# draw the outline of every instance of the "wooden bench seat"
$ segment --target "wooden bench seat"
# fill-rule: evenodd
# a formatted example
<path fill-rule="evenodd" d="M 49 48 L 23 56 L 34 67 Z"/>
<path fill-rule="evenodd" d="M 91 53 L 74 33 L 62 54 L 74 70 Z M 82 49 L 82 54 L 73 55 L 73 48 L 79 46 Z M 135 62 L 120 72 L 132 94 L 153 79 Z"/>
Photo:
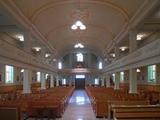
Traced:
<path fill-rule="evenodd" d="M 125 91 L 120 89 L 121 90 L 114 90 L 113 88 L 97 87 L 86 87 L 86 91 L 91 101 L 91 103 L 93 110 L 95 113 L 96 117 L 108 117 L 109 115 L 108 113 L 109 109 L 108 111 L 108 106 L 110 105 L 109 101 L 115 101 L 115 100 L 123 102 L 124 101 L 144 101 L 145 99 L 144 97 L 139 94 L 130 94 Z"/>
<path fill-rule="evenodd" d="M 75 87 L 56 87 L 52 89 L 40 90 L 38 90 L 33 93 L 29 94 L 17 94 L 19 95 L 14 98 L 16 99 L 3 99 L 6 97 L 1 96 L 0 101 L 0 107 L 6 107 L 4 108 L 11 107 L 18 107 L 20 112 L 21 113 L 25 113 L 29 115 L 30 116 L 35 116 L 36 118 L 40 117 L 46 117 L 46 116 L 54 118 L 55 117 L 61 117 L 64 112 L 65 109 L 73 92 L 74 88 Z M 43 113 L 42 116 L 40 116 L 41 111 Z"/>
<path fill-rule="evenodd" d="M 0 107 L 0 119 L 3 120 L 20 120 L 20 115 L 19 108 L 17 107 Z"/>
<path fill-rule="evenodd" d="M 158 105 L 112 105 L 113 113 L 113 119 L 116 120 L 141 120 L 145 119 L 146 120 L 146 119 L 155 120 L 160 120 L 160 106 Z"/>
<path fill-rule="evenodd" d="M 50 105 L 44 106 L 39 106 L 41 105 L 37 106 L 32 106 L 32 107 L 29 112 L 30 114 L 29 113 L 28 117 L 33 117 L 37 119 L 40 118 L 49 118 L 47 119 L 53 118 L 51 119 L 58 117 L 56 116 L 57 114 L 57 106 L 56 105 L 48 106 Z"/>
<path fill-rule="evenodd" d="M 143 101 L 145 100 L 141 101 L 143 100 L 137 101 L 116 101 L 112 100 L 114 101 L 108 101 L 108 119 L 110 119 L 114 116 L 111 115 L 113 111 L 113 106 L 116 105 L 149 105 L 149 101 L 147 100 Z"/>

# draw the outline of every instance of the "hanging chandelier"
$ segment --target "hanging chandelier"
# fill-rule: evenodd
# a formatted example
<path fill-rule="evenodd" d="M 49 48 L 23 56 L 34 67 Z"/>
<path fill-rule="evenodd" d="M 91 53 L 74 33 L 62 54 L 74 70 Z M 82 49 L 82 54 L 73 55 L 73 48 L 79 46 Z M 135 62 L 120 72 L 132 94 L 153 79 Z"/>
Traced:
<path fill-rule="evenodd" d="M 86 26 L 79 20 L 75 22 L 71 27 L 72 30 L 78 30 L 76 29 L 85 30 L 86 28 Z"/>

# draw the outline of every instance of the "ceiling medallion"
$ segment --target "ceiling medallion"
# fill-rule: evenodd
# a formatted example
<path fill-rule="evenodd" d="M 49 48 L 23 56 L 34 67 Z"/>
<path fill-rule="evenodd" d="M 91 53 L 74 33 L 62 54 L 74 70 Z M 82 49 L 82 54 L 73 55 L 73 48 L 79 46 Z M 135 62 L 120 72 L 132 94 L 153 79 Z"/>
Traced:
<path fill-rule="evenodd" d="M 88 10 L 86 8 L 82 9 L 83 8 L 77 8 L 77 9 L 72 11 L 71 16 L 73 19 L 85 19 L 89 18 L 90 14 Z"/>

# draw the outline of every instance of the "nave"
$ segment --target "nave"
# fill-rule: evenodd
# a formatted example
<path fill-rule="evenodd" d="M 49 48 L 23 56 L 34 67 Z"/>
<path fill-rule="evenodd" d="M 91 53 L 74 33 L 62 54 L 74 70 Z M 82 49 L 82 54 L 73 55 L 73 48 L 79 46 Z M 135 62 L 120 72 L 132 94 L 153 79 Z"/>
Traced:
<path fill-rule="evenodd" d="M 92 109 L 90 101 L 88 96 L 85 91 L 86 90 L 75 90 L 71 98 L 70 99 L 69 104 L 63 116 L 61 116 L 63 117 L 57 120 L 105 120 L 103 119 L 96 118 L 94 112 L 93 114 L 93 109 Z"/>
<path fill-rule="evenodd" d="M 30 120 L 34 119 L 47 118 L 67 120 L 95 120 L 98 118 L 102 119 L 127 120 L 160 120 L 160 29 L 160 0 L 0 0 L 0 91 L 0 120 L 24 120 L 23 118 Z M 78 91 L 75 89 L 85 89 L 85 91 Z"/>

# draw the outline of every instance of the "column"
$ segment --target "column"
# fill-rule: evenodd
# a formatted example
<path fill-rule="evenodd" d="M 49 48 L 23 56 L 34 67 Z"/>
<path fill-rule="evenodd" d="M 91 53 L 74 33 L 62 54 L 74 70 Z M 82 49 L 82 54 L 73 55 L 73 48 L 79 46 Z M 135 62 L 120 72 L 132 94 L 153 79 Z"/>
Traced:
<path fill-rule="evenodd" d="M 92 75 L 88 74 L 88 85 L 91 86 L 92 85 L 92 81 L 91 76 Z"/>
<path fill-rule="evenodd" d="M 41 72 L 41 89 L 46 89 L 46 82 L 45 77 L 45 73 Z"/>
<path fill-rule="evenodd" d="M 114 52 L 115 50 L 115 55 L 116 57 L 114 58 L 119 59 L 120 55 L 120 52 L 118 44 L 117 46 L 116 44 L 115 48 Z"/>
<path fill-rule="evenodd" d="M 31 93 L 31 84 L 30 82 L 32 78 L 31 74 L 32 76 L 32 72 L 30 70 L 26 69 L 24 69 L 23 76 L 23 92 L 24 94 L 29 93 Z"/>
<path fill-rule="evenodd" d="M 45 57 L 46 51 L 44 47 L 42 47 L 41 52 L 40 58 L 41 58 L 43 62 L 46 62 L 47 57 L 46 59 Z"/>
<path fill-rule="evenodd" d="M 1 77 L 1 84 L 5 84 L 5 79 L 6 81 L 5 76 L 5 72 L 6 74 L 5 69 L 6 71 L 5 66 L 5 64 L 1 64 L 1 66 L 0 66 L 2 70 Z"/>
<path fill-rule="evenodd" d="M 50 87 L 53 88 L 54 86 L 54 77 L 52 73 L 50 76 Z"/>
<path fill-rule="evenodd" d="M 72 68 L 73 64 L 72 66 L 73 55 L 72 51 L 69 55 L 69 67 Z"/>
<path fill-rule="evenodd" d="M 135 68 L 131 68 L 129 71 L 129 93 L 137 93 L 137 73 Z"/>
<path fill-rule="evenodd" d="M 56 79 L 56 86 L 59 86 L 59 76 L 57 74 Z"/>
<path fill-rule="evenodd" d="M 129 35 L 129 51 L 130 53 L 136 50 L 137 48 L 137 34 L 135 30 L 130 30 Z"/>
<path fill-rule="evenodd" d="M 17 76 L 19 76 L 18 73 L 19 75 L 20 71 L 18 71 L 18 67 L 14 66 L 14 81 L 12 81 L 16 84 L 20 81 L 17 81 Z"/>
<path fill-rule="evenodd" d="M 88 52 L 88 67 L 91 67 L 91 54 L 92 53 Z"/>
<path fill-rule="evenodd" d="M 114 89 L 120 89 L 119 85 L 120 83 L 120 74 L 121 73 L 117 72 L 115 74 L 115 82 Z"/>
<path fill-rule="evenodd" d="M 106 87 L 110 87 L 110 75 L 108 74 L 106 74 Z"/>
<path fill-rule="evenodd" d="M 31 53 L 32 43 L 31 45 L 32 37 L 32 36 L 30 31 L 25 31 L 24 36 L 24 50 L 29 53 Z"/>
<path fill-rule="evenodd" d="M 68 85 L 71 86 L 71 75 L 68 75 Z"/>
<path fill-rule="evenodd" d="M 104 86 L 104 76 L 102 76 L 101 78 L 102 84 L 101 82 L 101 86 Z"/>
<path fill-rule="evenodd" d="M 156 83 L 159 84 L 160 84 L 160 64 L 156 64 Z"/>
<path fill-rule="evenodd" d="M 107 65 L 111 63 L 111 61 L 109 53 L 106 53 L 106 57 L 107 59 L 106 63 Z"/>

